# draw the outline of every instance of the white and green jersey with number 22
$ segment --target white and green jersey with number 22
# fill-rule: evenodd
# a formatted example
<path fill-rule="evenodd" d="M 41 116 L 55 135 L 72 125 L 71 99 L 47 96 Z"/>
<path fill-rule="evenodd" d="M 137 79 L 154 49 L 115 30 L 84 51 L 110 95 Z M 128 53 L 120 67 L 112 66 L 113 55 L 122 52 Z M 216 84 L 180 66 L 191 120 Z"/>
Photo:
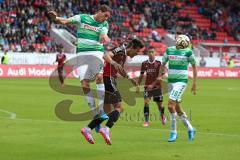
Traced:
<path fill-rule="evenodd" d="M 168 82 L 171 83 L 182 82 L 187 83 L 188 81 L 188 67 L 189 63 L 191 64 L 195 64 L 196 62 L 195 58 L 191 49 L 187 48 L 183 49 L 176 49 L 176 47 L 174 46 L 167 48 L 166 53 L 163 57 L 162 62 L 166 62 L 165 63 L 169 62 L 168 67 Z"/>
<path fill-rule="evenodd" d="M 85 14 L 80 14 L 69 18 L 72 24 L 73 24 L 77 26 L 77 54 L 78 52 L 95 51 L 99 51 L 104 52 L 104 49 L 103 44 L 101 44 L 99 40 L 101 34 L 107 34 L 109 26 L 107 21 L 101 22 L 99 22 L 95 21 L 93 15 Z"/>

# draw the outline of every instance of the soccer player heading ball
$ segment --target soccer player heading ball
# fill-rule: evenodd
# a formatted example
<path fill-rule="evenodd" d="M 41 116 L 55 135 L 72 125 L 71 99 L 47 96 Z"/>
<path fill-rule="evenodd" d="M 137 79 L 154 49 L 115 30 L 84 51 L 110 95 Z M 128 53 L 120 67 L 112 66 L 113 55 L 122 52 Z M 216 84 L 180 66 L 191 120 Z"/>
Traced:
<path fill-rule="evenodd" d="M 56 23 L 63 25 L 75 25 L 77 28 L 77 44 L 76 46 L 77 54 L 87 57 L 92 57 L 87 63 L 86 65 L 79 66 L 77 70 L 80 81 L 89 106 L 91 110 L 94 110 L 96 106 L 93 94 L 90 88 L 90 81 L 94 79 L 96 83 L 99 111 L 100 112 L 94 113 L 93 111 L 93 117 L 97 116 L 101 116 L 101 118 L 106 119 L 109 117 L 103 112 L 104 89 L 103 78 L 102 72 L 103 74 L 104 59 L 103 61 L 104 48 L 103 44 L 110 42 L 110 39 L 107 34 L 108 34 L 109 26 L 107 20 L 110 18 L 112 11 L 107 5 L 101 5 L 98 10 L 94 15 L 86 14 L 81 13 L 69 18 L 58 17 L 58 14 L 54 11 L 49 11 L 48 14 L 51 19 Z"/>
<path fill-rule="evenodd" d="M 169 96 L 168 107 L 170 114 L 171 123 L 170 125 L 171 129 L 170 136 L 168 140 L 170 142 L 174 142 L 177 138 L 177 123 L 176 119 L 178 115 L 184 124 L 188 129 L 188 137 L 191 142 L 194 139 L 195 131 L 188 119 L 186 114 L 183 110 L 180 104 L 181 100 L 181 98 L 187 86 L 188 80 L 188 68 L 189 62 L 192 66 L 193 70 L 193 80 L 192 89 L 191 89 L 194 95 L 196 94 L 196 82 L 197 76 L 196 61 L 194 56 L 192 50 L 188 47 L 190 43 L 190 39 L 185 35 L 179 35 L 176 39 L 176 46 L 168 47 L 166 51 L 166 53 L 163 57 L 162 61 L 162 65 L 160 69 L 160 73 L 158 79 L 152 84 L 159 83 L 163 79 L 162 75 L 164 68 L 168 61 L 168 80 Z"/>
<path fill-rule="evenodd" d="M 108 145 L 111 145 L 110 134 L 110 130 L 117 121 L 119 118 L 121 112 L 123 112 L 123 106 L 121 96 L 116 84 L 117 73 L 121 74 L 124 77 L 130 80 L 137 88 L 138 91 L 139 89 L 138 83 L 133 79 L 132 78 L 131 79 L 123 68 L 126 61 L 127 56 L 131 57 L 131 58 L 137 55 L 139 51 L 143 46 L 142 42 L 137 39 L 133 39 L 132 41 L 125 43 L 109 52 L 105 53 L 104 58 L 106 63 L 105 63 L 103 76 L 104 78 L 105 92 L 106 90 L 104 101 L 104 111 L 109 114 L 108 115 L 109 119 L 107 123 L 106 122 L 106 126 L 100 129 L 100 133 L 103 137 L 105 141 Z M 81 132 L 85 138 L 89 143 L 94 144 L 94 140 L 91 133 L 91 130 L 98 126 L 105 120 L 100 117 L 97 118 L 91 121 L 87 127 L 81 129 Z M 113 112 L 111 109 L 112 105 L 114 108 Z"/>

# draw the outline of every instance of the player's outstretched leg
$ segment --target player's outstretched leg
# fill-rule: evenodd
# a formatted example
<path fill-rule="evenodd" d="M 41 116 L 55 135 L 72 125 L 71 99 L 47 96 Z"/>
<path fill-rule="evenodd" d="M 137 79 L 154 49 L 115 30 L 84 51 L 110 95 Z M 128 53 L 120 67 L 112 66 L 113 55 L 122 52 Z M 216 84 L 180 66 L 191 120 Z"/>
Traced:
<path fill-rule="evenodd" d="M 192 130 L 188 130 L 188 137 L 189 141 L 193 141 L 194 139 L 194 135 L 195 137 L 196 131 L 194 127 Z"/>
<path fill-rule="evenodd" d="M 145 102 L 144 107 L 144 116 L 145 120 L 143 125 L 144 127 L 148 127 L 149 125 L 149 104 Z M 146 100 L 145 99 L 145 101 L 146 101 Z"/>
<path fill-rule="evenodd" d="M 123 110 L 123 108 L 121 104 L 122 103 L 118 103 L 114 105 L 115 110 L 114 110 L 108 114 L 109 119 L 106 124 L 106 127 L 100 129 L 100 133 L 104 139 L 107 144 L 110 145 L 112 144 L 110 137 L 110 130 L 113 126 L 118 120 L 120 116 L 120 114 Z"/>
<path fill-rule="evenodd" d="M 99 131 L 102 136 L 107 144 L 109 145 L 113 144 L 111 143 L 110 134 L 110 128 L 106 126 L 107 127 L 103 127 L 99 129 L 101 130 Z"/>
<path fill-rule="evenodd" d="M 191 124 L 187 118 L 186 114 L 184 112 L 180 117 L 180 118 L 184 124 L 188 129 L 188 137 L 189 141 L 193 141 L 196 131 L 195 128 L 193 128 Z"/>
<path fill-rule="evenodd" d="M 81 129 L 81 132 L 84 137 L 90 144 L 94 144 L 94 140 L 92 135 L 91 130 L 89 127 L 85 127 Z"/>
<path fill-rule="evenodd" d="M 95 128 L 97 128 L 95 127 L 99 125 L 104 121 L 101 117 L 97 116 L 99 117 L 94 117 L 96 118 L 92 120 L 88 125 L 88 126 L 81 129 L 81 132 L 84 137 L 90 144 L 94 144 L 94 140 L 92 136 L 91 130 Z"/>
<path fill-rule="evenodd" d="M 163 107 L 158 111 L 160 111 L 160 115 L 162 124 L 165 125 L 167 120 L 167 119 L 164 112 L 164 107 Z"/>
<path fill-rule="evenodd" d="M 103 81 L 103 77 L 102 73 L 98 73 L 96 76 L 96 84 L 97 94 L 98 100 L 99 114 L 101 119 L 103 120 L 107 120 L 108 118 L 108 117 L 104 111 L 103 107 L 104 105 L 105 89 L 105 87 Z M 95 129 L 95 130 L 98 134 L 100 129 L 101 128 L 100 124 L 96 126 Z"/>
<path fill-rule="evenodd" d="M 168 141 L 169 142 L 174 142 L 177 138 L 177 133 L 176 126 L 177 120 L 176 122 L 177 114 L 178 113 L 170 113 L 171 122 L 170 126 L 171 124 L 170 128 L 171 127 L 170 135 Z"/>
<path fill-rule="evenodd" d="M 64 67 L 62 66 L 58 66 L 58 74 L 59 80 L 61 84 L 61 88 L 64 88 L 64 77 L 63 73 Z"/>
<path fill-rule="evenodd" d="M 176 117 L 177 119 L 177 114 L 175 110 L 175 108 L 176 102 L 175 102 L 171 100 L 169 100 L 168 107 L 170 114 L 170 120 L 171 118 L 170 123 L 171 130 L 170 132 L 170 136 L 168 140 L 168 142 L 172 142 L 176 141 L 177 137 L 177 124 Z"/>
<path fill-rule="evenodd" d="M 163 125 L 165 125 L 167 120 L 164 112 L 164 108 L 162 104 L 162 98 L 163 100 L 162 96 L 158 97 L 154 97 L 153 99 L 156 103 L 157 104 L 160 115 L 160 119 Z"/>
<path fill-rule="evenodd" d="M 97 115 L 93 118 L 95 119 L 99 118 L 101 122 L 101 123 L 100 123 L 95 126 L 95 129 L 96 133 L 99 133 L 101 126 L 101 124 L 102 122 L 110 118 L 107 116 L 107 114 L 99 112 L 101 113 Z"/>
<path fill-rule="evenodd" d="M 193 129 L 193 127 L 188 119 L 186 114 L 183 110 L 180 105 L 180 103 L 177 103 L 176 106 L 176 110 L 180 118 L 185 126 L 187 127 L 188 131 L 188 137 L 189 141 L 192 141 L 194 138 L 196 131 L 194 127 Z"/>

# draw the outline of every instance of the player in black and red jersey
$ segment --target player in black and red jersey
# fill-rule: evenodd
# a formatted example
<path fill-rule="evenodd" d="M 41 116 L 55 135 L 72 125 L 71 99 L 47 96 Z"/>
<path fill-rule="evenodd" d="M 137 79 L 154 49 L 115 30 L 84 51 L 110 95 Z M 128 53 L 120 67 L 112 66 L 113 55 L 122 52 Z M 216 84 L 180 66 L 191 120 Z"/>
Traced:
<path fill-rule="evenodd" d="M 156 84 L 151 90 L 148 90 L 148 86 L 150 85 L 158 78 L 160 66 L 161 66 L 161 62 L 157 60 L 156 61 L 155 55 L 156 51 L 154 47 L 152 46 L 150 46 L 148 50 L 148 56 L 149 56 L 148 60 L 147 60 L 143 62 L 142 63 L 140 75 L 138 82 L 139 84 L 140 85 L 144 76 L 145 71 L 146 73 L 146 77 L 144 89 L 144 114 L 145 120 L 144 125 L 145 127 L 149 126 L 149 105 L 151 98 L 152 97 L 153 97 L 153 101 L 156 102 L 157 105 L 160 113 L 161 120 L 163 125 L 165 125 L 166 121 L 166 117 L 164 113 L 164 108 L 162 104 L 163 100 L 163 98 L 160 83 Z"/>
<path fill-rule="evenodd" d="M 56 56 L 56 61 L 54 61 L 58 63 L 58 66 L 57 67 L 59 79 L 61 84 L 61 87 L 64 87 L 64 80 L 63 76 L 64 66 L 66 60 L 66 56 L 63 52 L 63 47 L 61 44 L 58 48 L 58 54 Z"/>
<path fill-rule="evenodd" d="M 107 126 L 100 129 L 100 133 L 103 137 L 105 141 L 108 145 L 111 145 L 110 134 L 110 130 L 117 121 L 120 115 L 120 114 L 123 110 L 123 108 L 121 96 L 116 83 L 117 73 L 118 73 L 122 76 L 130 80 L 137 88 L 139 91 L 139 87 L 137 82 L 133 79 L 131 79 L 123 68 L 126 60 L 127 56 L 131 57 L 131 58 L 138 54 L 139 50 L 144 47 L 141 41 L 137 39 L 134 39 L 129 42 L 125 43 L 109 52 L 105 53 L 104 57 L 105 61 L 104 71 L 103 75 L 104 79 L 105 90 L 104 109 L 105 113 L 108 113 L 109 120 L 107 121 L 106 125 Z M 81 132 L 85 138 L 89 143 L 94 144 L 94 140 L 90 131 L 103 122 L 104 121 L 100 118 L 95 118 L 97 119 L 92 120 L 87 127 L 81 129 Z M 113 112 L 111 109 L 112 105 L 114 108 Z"/>

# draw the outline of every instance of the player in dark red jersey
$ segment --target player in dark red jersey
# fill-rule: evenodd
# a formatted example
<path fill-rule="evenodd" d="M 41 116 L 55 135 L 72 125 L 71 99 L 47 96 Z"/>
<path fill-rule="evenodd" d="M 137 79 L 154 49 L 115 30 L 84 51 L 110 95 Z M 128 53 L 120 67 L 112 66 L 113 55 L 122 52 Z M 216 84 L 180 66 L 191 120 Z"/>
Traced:
<path fill-rule="evenodd" d="M 56 56 L 56 61 L 54 61 L 58 63 L 58 66 L 57 67 L 59 79 L 61 84 L 61 87 L 64 87 L 64 80 L 63 76 L 64 66 L 66 60 L 66 56 L 63 52 L 63 47 L 61 44 L 58 49 L 58 54 Z"/>
<path fill-rule="evenodd" d="M 103 137 L 105 141 L 108 145 L 111 145 L 110 134 L 110 128 L 113 127 L 114 123 L 116 123 L 120 115 L 120 114 L 123 110 L 123 106 L 121 102 L 122 101 L 121 96 L 116 83 L 117 73 L 130 80 L 137 88 L 139 91 L 139 87 L 137 82 L 133 79 L 131 79 L 123 68 L 126 60 L 127 56 L 131 57 L 131 58 L 138 54 L 139 50 L 144 47 L 141 41 L 136 39 L 134 39 L 129 42 L 125 43 L 109 52 L 105 53 L 104 57 L 105 61 L 104 71 L 103 75 L 104 79 L 105 90 L 104 109 L 105 113 L 109 113 L 108 114 L 109 119 L 106 125 L 107 126 L 100 129 L 100 133 Z M 92 136 L 91 131 L 93 129 L 98 125 L 102 123 L 104 121 L 100 118 L 95 118 L 97 119 L 92 120 L 87 127 L 81 129 L 81 132 L 85 138 L 89 143 L 94 144 L 94 140 Z M 111 109 L 112 105 L 114 108 L 113 112 Z"/>
<path fill-rule="evenodd" d="M 145 120 L 144 125 L 145 127 L 149 126 L 149 105 L 151 98 L 152 97 L 153 97 L 153 101 L 156 102 L 157 105 L 160 113 L 161 120 L 163 125 L 165 125 L 166 121 L 166 118 L 164 112 L 164 108 L 162 104 L 163 100 L 163 98 L 160 83 L 156 84 L 153 89 L 149 90 L 146 88 L 150 85 L 157 79 L 159 73 L 160 65 L 161 67 L 161 62 L 155 59 L 155 55 L 156 51 L 154 47 L 152 46 L 150 46 L 148 50 L 148 53 L 149 59 L 143 62 L 142 63 L 140 75 L 138 82 L 139 84 L 140 85 L 144 76 L 145 71 L 146 73 L 146 77 L 144 89 L 144 114 Z"/>

